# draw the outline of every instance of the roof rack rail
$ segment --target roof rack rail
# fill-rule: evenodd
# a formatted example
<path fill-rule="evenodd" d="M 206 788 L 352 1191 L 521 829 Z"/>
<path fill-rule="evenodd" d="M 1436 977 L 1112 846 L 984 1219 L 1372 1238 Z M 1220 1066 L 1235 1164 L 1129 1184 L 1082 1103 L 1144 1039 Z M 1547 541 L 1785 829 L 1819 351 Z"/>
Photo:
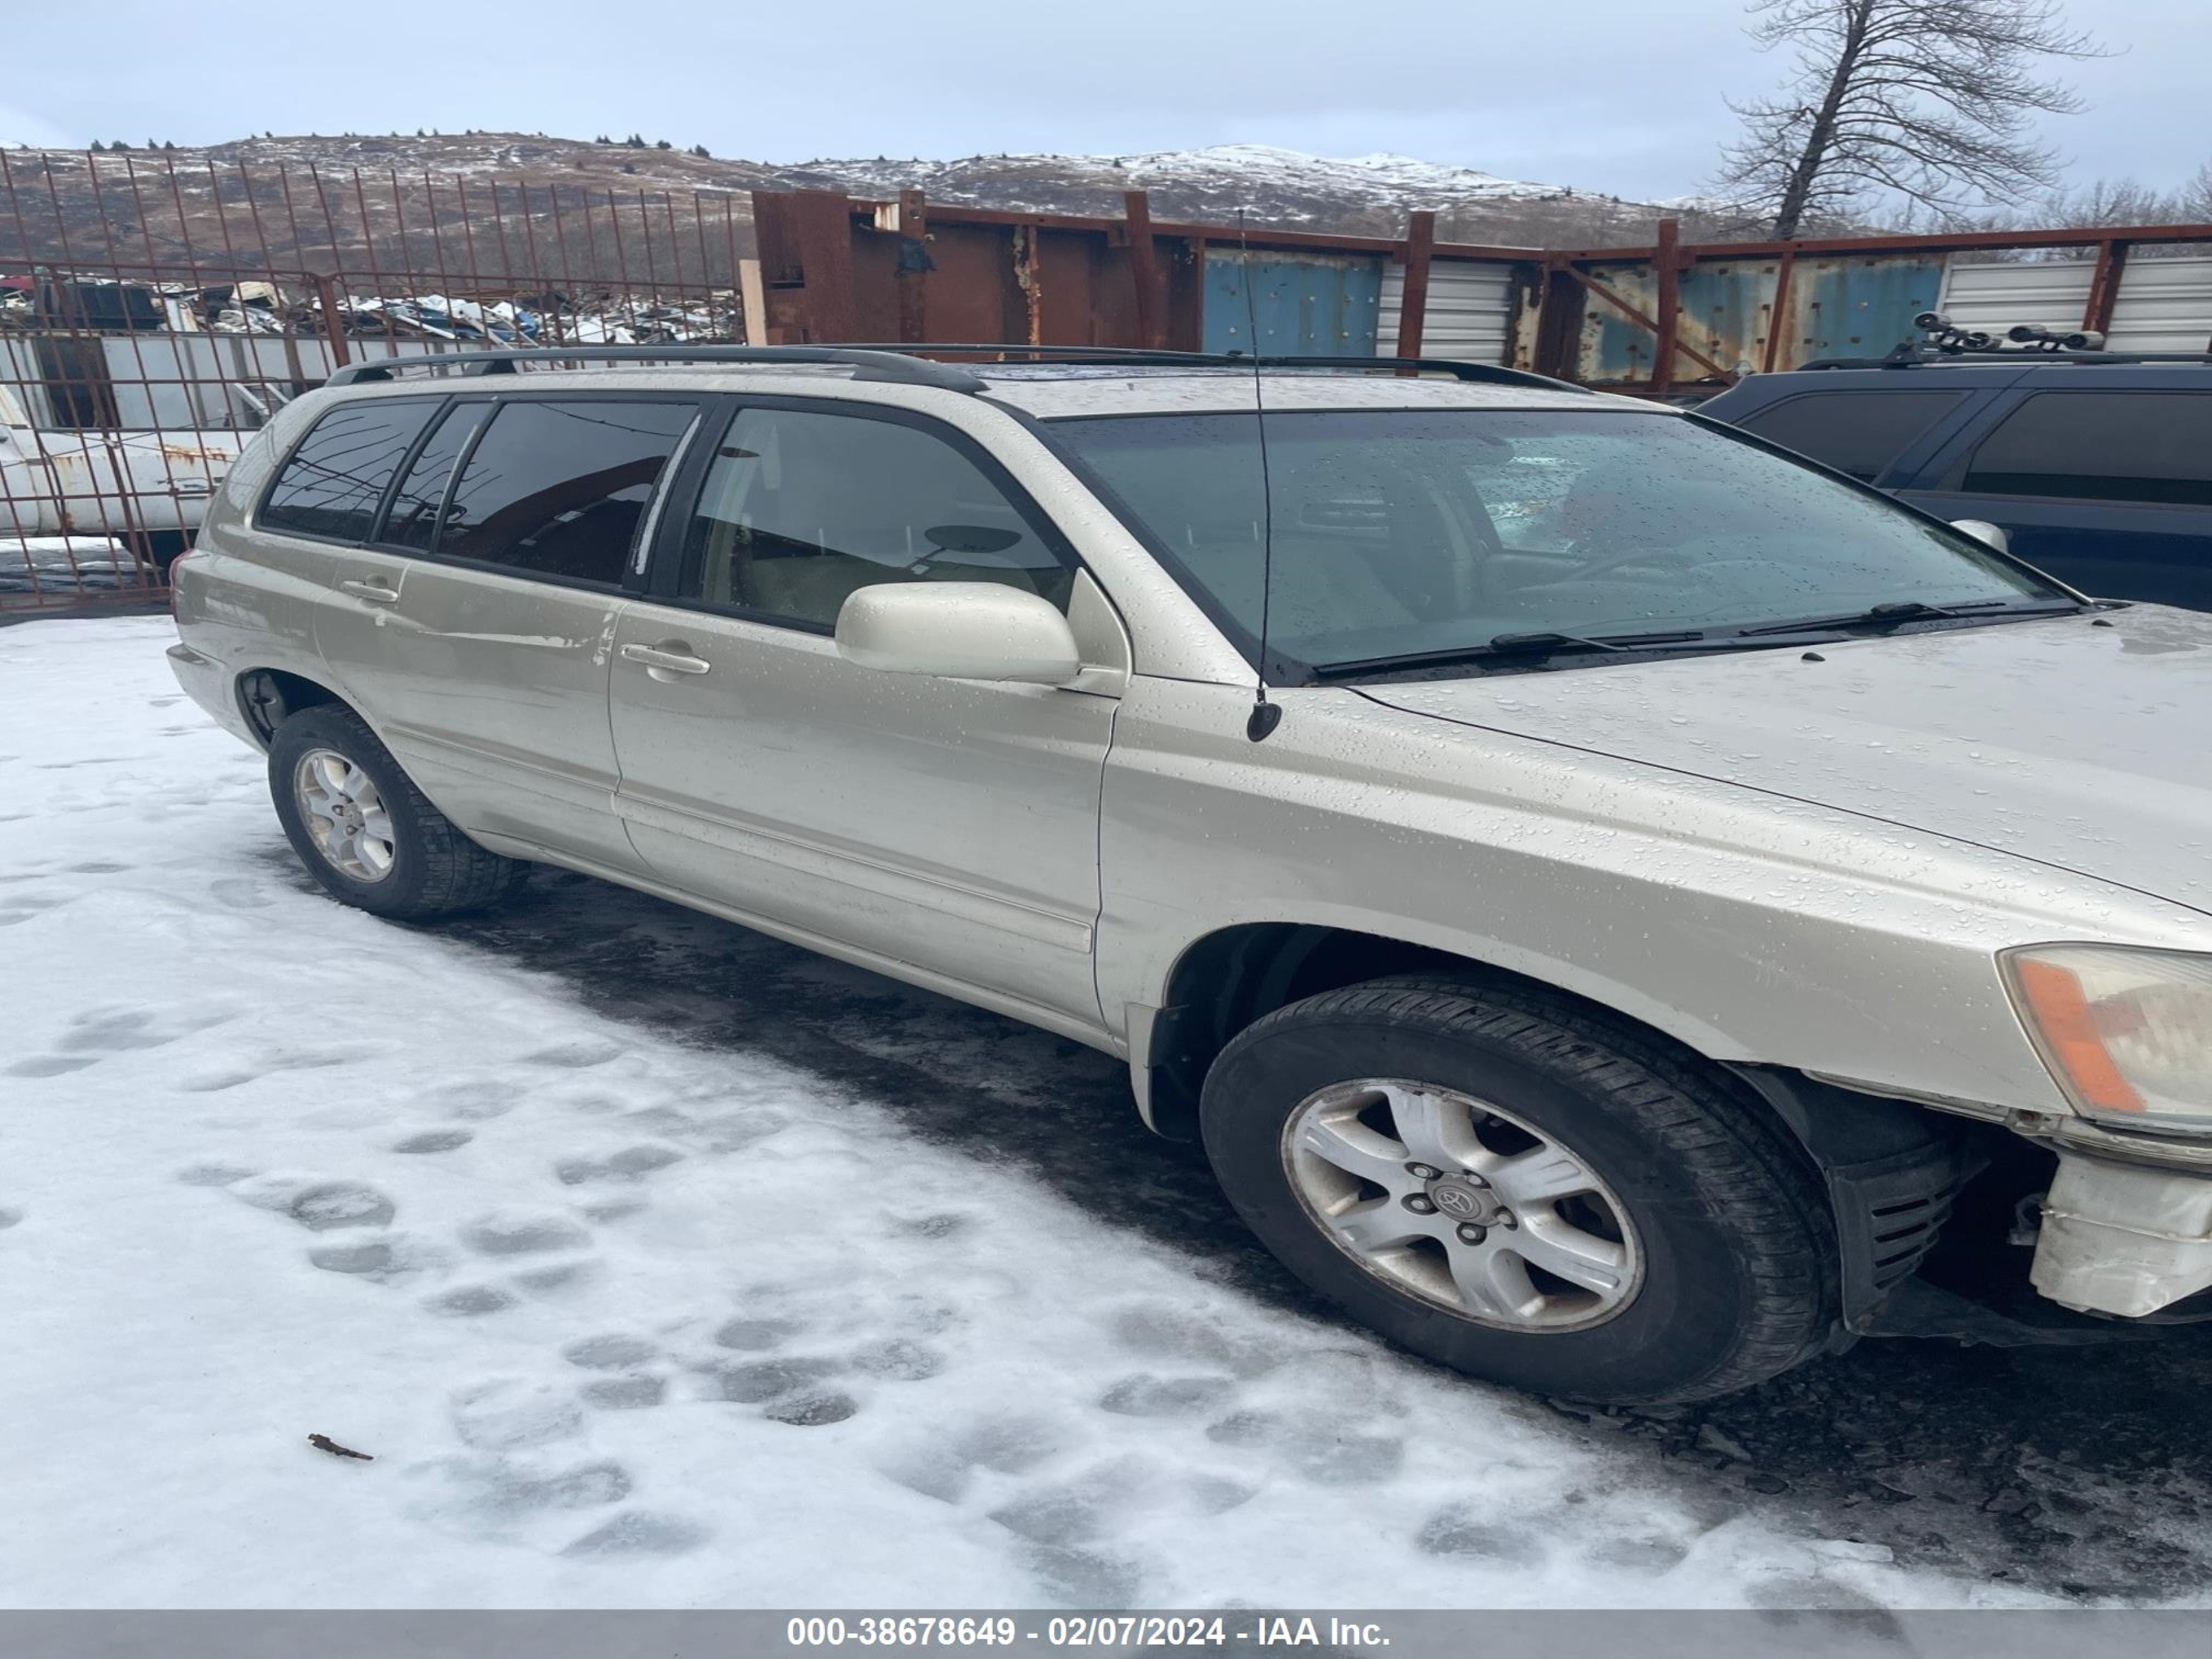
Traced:
<path fill-rule="evenodd" d="M 1262 356 L 1104 346 L 1029 345 L 1008 343 L 931 343 L 841 346 L 746 346 L 716 344 L 607 345 L 474 350 L 374 359 L 339 368 L 327 380 L 331 386 L 390 380 L 410 370 L 453 371 L 470 377 L 515 373 L 520 365 L 598 362 L 851 366 L 856 380 L 924 386 L 966 392 L 985 391 L 987 381 L 958 365 L 937 362 L 924 354 L 951 354 L 1038 362 L 1095 363 L 1135 367 L 1211 367 L 1240 369 L 1306 368 L 1448 374 L 1462 381 L 1526 386 L 1587 393 L 1589 387 L 1505 366 L 1443 358 L 1312 355 Z"/>
<path fill-rule="evenodd" d="M 892 349 L 818 346 L 752 346 L 672 344 L 556 347 L 520 349 L 471 350 L 372 360 L 339 368 L 325 384 L 341 386 L 393 380 L 398 374 L 415 368 L 453 369 L 470 376 L 511 374 L 521 364 L 600 362 L 799 365 L 812 364 L 853 366 L 856 380 L 916 385 L 966 392 L 981 392 L 986 383 L 965 370 Z"/>
<path fill-rule="evenodd" d="M 1849 369 L 1905 369 L 1952 363 L 1976 365 L 2002 363 L 2024 366 L 2180 363 L 2212 364 L 2212 352 L 2117 352 L 2106 350 L 2063 350 L 1992 348 L 1971 349 L 1893 351 L 1882 356 L 1823 358 L 1799 365 L 1802 370 Z"/>
<path fill-rule="evenodd" d="M 1599 396 L 1592 388 L 1557 378 L 1502 365 L 1459 360 L 1428 358 L 1283 356 L 1260 358 L 1264 366 L 1333 368 L 1373 368 L 1447 373 L 1463 381 L 1527 386 Z"/>
<path fill-rule="evenodd" d="M 923 343 L 872 345 L 860 349 L 891 352 L 957 354 L 1039 362 L 1096 363 L 1135 367 L 1216 367 L 1243 369 L 1295 368 L 1443 373 L 1464 381 L 1522 385 L 1580 392 L 1589 392 L 1589 387 L 1503 365 L 1444 358 L 1321 355 L 1252 356 L 1238 352 L 1214 353 L 1150 348 L 1087 345 L 1038 345 L 1008 343 Z"/>

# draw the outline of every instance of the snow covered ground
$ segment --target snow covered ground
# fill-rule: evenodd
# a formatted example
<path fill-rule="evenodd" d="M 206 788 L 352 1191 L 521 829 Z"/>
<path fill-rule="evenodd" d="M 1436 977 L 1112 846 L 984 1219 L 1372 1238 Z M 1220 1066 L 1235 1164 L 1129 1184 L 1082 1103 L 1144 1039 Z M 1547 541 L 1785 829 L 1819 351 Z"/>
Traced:
<path fill-rule="evenodd" d="M 1581 1434 L 1544 1406 L 1397 1358 L 1346 1327 L 1273 1307 L 1019 1168 L 927 1138 L 866 1093 L 745 1048 L 709 1052 L 602 1012 L 465 932 L 402 929 L 331 904 L 290 867 L 254 755 L 212 727 L 169 679 L 164 618 L 114 618 L 0 628 L 0 1605 L 75 1607 L 1053 1606 L 2039 1606 L 2040 1593 L 1904 1567 L 1808 1512 L 1722 1496 Z M 311 1432 L 374 1455 L 349 1462 L 308 1447 Z"/>

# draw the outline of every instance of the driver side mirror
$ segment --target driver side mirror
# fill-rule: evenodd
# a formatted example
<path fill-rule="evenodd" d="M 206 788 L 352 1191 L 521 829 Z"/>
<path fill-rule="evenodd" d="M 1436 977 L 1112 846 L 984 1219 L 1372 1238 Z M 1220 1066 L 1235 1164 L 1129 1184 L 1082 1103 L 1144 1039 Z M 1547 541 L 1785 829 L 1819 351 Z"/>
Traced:
<path fill-rule="evenodd" d="M 1991 522 L 1975 520 L 1951 520 L 1952 527 L 2002 553 L 2009 553 L 2009 536 L 2005 529 Z"/>
<path fill-rule="evenodd" d="M 1080 653 L 1066 617 L 1040 595 L 995 582 L 944 582 L 874 584 L 854 591 L 842 602 L 834 636 L 841 656 L 856 665 L 887 672 L 1058 686 L 1075 679 L 1081 671 Z"/>

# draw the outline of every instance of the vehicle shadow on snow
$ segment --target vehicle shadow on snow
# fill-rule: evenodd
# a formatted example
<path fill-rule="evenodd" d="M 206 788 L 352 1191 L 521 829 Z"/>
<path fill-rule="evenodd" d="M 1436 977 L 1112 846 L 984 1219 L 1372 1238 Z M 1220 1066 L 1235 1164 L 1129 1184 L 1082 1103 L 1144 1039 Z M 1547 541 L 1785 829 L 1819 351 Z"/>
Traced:
<path fill-rule="evenodd" d="M 2077 1326 L 2066 1344 L 1969 1347 L 1954 1338 L 1869 1340 L 1738 1396 L 1693 1407 L 1619 1413 L 1561 1407 L 1561 1431 L 1729 1497 L 1734 1504 L 1893 1553 L 1897 1560 L 2087 1600 L 2197 1597 L 2212 1566 L 2212 1325 L 2171 1328 L 2147 1340 L 2096 1340 Z M 1284 1273 L 1237 1223 L 1197 1150 L 1154 1138 L 1137 1121 L 1121 1061 L 1063 1039 L 647 896 L 563 872 L 542 871 L 499 913 L 444 923 L 429 931 L 558 978 L 595 1012 L 702 1048 L 780 1060 L 890 1111 L 919 1135 L 1027 1173 L 1098 1218 L 1188 1255 L 1199 1274 L 1308 1318 L 1349 1324 Z M 1948 1282 L 2023 1303 L 2025 1250 L 1954 1259 Z M 287 854 L 273 849 L 270 860 L 307 884 Z"/>

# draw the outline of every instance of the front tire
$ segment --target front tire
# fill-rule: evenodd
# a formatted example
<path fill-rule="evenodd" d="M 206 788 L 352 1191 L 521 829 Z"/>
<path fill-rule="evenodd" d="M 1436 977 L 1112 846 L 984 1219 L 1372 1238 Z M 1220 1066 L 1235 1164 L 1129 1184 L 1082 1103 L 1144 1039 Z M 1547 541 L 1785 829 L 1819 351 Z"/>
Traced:
<path fill-rule="evenodd" d="M 1628 1027 L 1540 992 L 1443 980 L 1383 980 L 1318 995 L 1272 1013 L 1232 1039 L 1207 1075 L 1200 1123 L 1208 1155 L 1231 1200 L 1262 1241 L 1310 1285 L 1398 1345 L 1468 1373 L 1549 1395 L 1622 1404 L 1697 1400 L 1733 1392 L 1778 1374 L 1821 1349 L 1835 1316 L 1838 1255 L 1832 1218 L 1816 1170 L 1784 1133 L 1717 1073 Z"/>
<path fill-rule="evenodd" d="M 392 921 L 422 921 L 491 904 L 506 896 L 527 870 L 526 865 L 491 853 L 475 843 L 426 799 L 361 717 L 343 707 L 325 703 L 286 718 L 272 736 L 267 764 L 272 799 L 289 840 L 307 869 L 332 897 Z"/>

